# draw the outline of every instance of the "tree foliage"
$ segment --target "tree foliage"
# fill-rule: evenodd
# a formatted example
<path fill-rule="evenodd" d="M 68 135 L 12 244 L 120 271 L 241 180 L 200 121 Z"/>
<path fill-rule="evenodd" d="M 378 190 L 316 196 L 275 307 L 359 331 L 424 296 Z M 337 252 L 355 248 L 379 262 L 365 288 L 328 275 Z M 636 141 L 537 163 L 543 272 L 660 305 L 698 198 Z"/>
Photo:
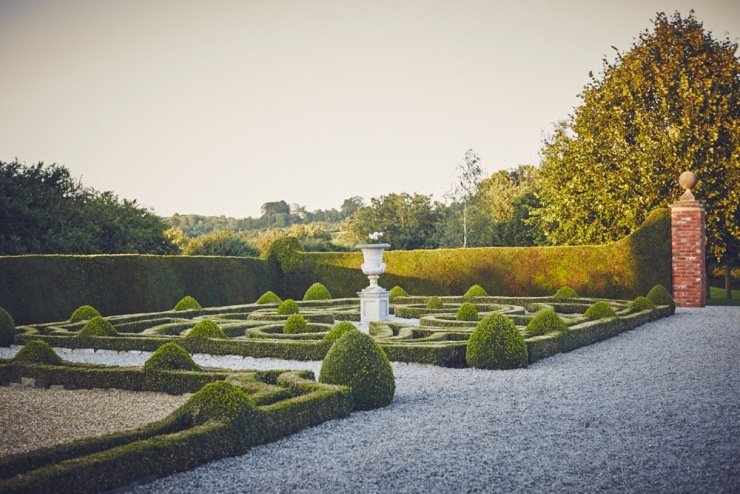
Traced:
<path fill-rule="evenodd" d="M 56 164 L 46 166 L 42 163 L 27 166 L 17 161 L 0 163 L 0 254 L 55 253 L 142 253 L 163 254 L 172 252 L 175 248 L 163 234 L 166 226 L 160 218 L 134 201 L 121 200 L 112 192 L 98 192 L 73 180 L 68 169 Z"/>
<path fill-rule="evenodd" d="M 738 92 L 740 85 L 739 64 L 736 54 L 737 45 L 728 40 L 716 41 L 692 13 L 688 16 L 657 14 L 652 31 L 644 31 L 625 54 L 618 51 L 614 62 L 604 61 L 603 75 L 591 79 L 581 95 L 583 103 L 568 120 L 559 124 L 542 150 L 541 187 L 539 195 L 543 205 L 537 211 L 539 224 L 546 231 L 548 243 L 590 243 L 614 240 L 634 230 L 654 208 L 671 204 L 681 192 L 676 180 L 682 171 L 691 170 L 698 175 L 699 181 L 693 192 L 707 207 L 707 231 L 710 250 L 717 259 L 737 256 L 740 233 L 740 153 L 738 146 L 740 131 Z"/>
<path fill-rule="evenodd" d="M 468 214 L 469 208 L 474 199 L 477 194 L 482 172 L 480 164 L 480 158 L 472 149 L 468 149 L 465 153 L 464 162 L 457 167 L 457 176 L 448 195 L 452 200 L 461 205 L 460 210 L 462 214 L 462 247 L 468 247 L 468 242 L 469 231 L 468 224 Z"/>

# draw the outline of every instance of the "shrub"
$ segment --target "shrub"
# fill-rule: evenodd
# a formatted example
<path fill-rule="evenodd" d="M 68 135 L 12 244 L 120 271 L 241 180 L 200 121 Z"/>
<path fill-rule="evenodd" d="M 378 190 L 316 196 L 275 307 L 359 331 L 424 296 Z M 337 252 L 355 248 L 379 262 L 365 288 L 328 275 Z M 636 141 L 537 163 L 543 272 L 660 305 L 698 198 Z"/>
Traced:
<path fill-rule="evenodd" d="M 464 298 L 469 299 L 476 297 L 484 297 L 489 295 L 484 288 L 477 284 L 473 284 L 467 291 L 464 295 Z"/>
<path fill-rule="evenodd" d="M 332 296 L 328 289 L 322 284 L 318 282 L 316 282 L 309 287 L 306 291 L 303 298 L 304 301 L 317 300 L 330 300 Z"/>
<path fill-rule="evenodd" d="M 223 381 L 217 381 L 205 385 L 197 392 L 178 410 L 178 414 L 190 416 L 194 425 L 200 425 L 210 421 L 230 421 L 236 419 L 240 414 L 253 415 L 256 411 L 256 406 L 250 397 L 241 389 L 233 384 Z"/>
<path fill-rule="evenodd" d="M 187 242 L 182 249 L 182 255 L 199 256 L 221 256 L 244 257 L 257 257 L 259 254 L 259 249 L 251 245 L 246 241 L 234 233 L 226 230 L 216 230 L 199 236 L 192 239 Z"/>
<path fill-rule="evenodd" d="M 427 300 L 426 304 L 426 308 L 431 309 L 440 309 L 443 307 L 443 303 L 440 297 L 436 296 L 432 296 Z"/>
<path fill-rule="evenodd" d="M 335 342 L 327 353 L 321 367 L 319 381 L 323 383 L 345 385 L 350 388 L 354 403 L 354 410 L 367 410 L 387 406 L 392 402 L 395 390 L 395 381 L 391 365 L 385 353 L 374 341 L 370 336 L 359 331 L 348 331 Z"/>
<path fill-rule="evenodd" d="M 214 322 L 210 320 L 204 320 L 197 323 L 188 333 L 185 337 L 187 339 L 206 339 L 210 338 L 225 339 L 226 335 L 222 329 Z"/>
<path fill-rule="evenodd" d="M 565 299 L 572 298 L 578 298 L 577 292 L 571 288 L 567 286 L 562 286 L 564 287 L 559 288 L 554 295 L 555 298 L 561 298 Z"/>
<path fill-rule="evenodd" d="M 523 368 L 527 366 L 528 356 L 527 346 L 522 335 L 510 319 L 500 313 L 493 313 L 482 320 L 477 326 L 469 338 L 466 351 L 466 361 L 468 366 L 483 369 L 504 369 Z"/>
<path fill-rule="evenodd" d="M 63 361 L 50 345 L 44 341 L 40 340 L 32 340 L 25 345 L 15 356 L 13 360 L 19 362 L 35 363 L 39 364 L 56 365 L 62 365 Z"/>
<path fill-rule="evenodd" d="M 408 293 L 401 287 L 397 285 L 392 288 L 391 289 L 389 293 L 389 301 L 392 302 L 397 298 L 400 297 L 408 297 Z"/>
<path fill-rule="evenodd" d="M 96 316 L 101 316 L 100 312 L 92 306 L 88 305 L 84 305 L 77 308 L 72 314 L 70 318 L 70 322 L 78 322 L 91 319 Z"/>
<path fill-rule="evenodd" d="M 190 296 L 185 296 L 178 302 L 174 308 L 175 311 L 194 310 L 198 310 L 202 309 L 201 304 L 194 298 Z"/>
<path fill-rule="evenodd" d="M 466 302 L 461 305 L 457 313 L 456 319 L 460 321 L 478 321 L 478 312 L 476 306 L 470 302 Z"/>
<path fill-rule="evenodd" d="M 530 336 L 537 336 L 546 334 L 555 331 L 567 331 L 568 327 L 565 322 L 561 319 L 553 309 L 543 309 L 536 313 L 526 327 L 527 334 Z"/>
<path fill-rule="evenodd" d="M 184 348 L 173 342 L 169 342 L 159 347 L 145 363 L 144 368 L 145 371 L 180 370 L 197 371 L 202 369 L 195 363 L 190 355 Z"/>
<path fill-rule="evenodd" d="M 639 296 L 634 299 L 634 300 L 630 302 L 628 307 L 631 312 L 638 312 L 646 310 L 652 310 L 655 306 L 647 297 Z"/>
<path fill-rule="evenodd" d="M 299 307 L 297 303 L 292 299 L 287 299 L 282 302 L 278 308 L 277 313 L 280 315 L 286 315 L 295 314 L 299 312 Z"/>
<path fill-rule="evenodd" d="M 602 301 L 598 301 L 589 307 L 584 314 L 585 317 L 590 320 L 594 320 L 606 318 L 616 317 L 616 313 L 612 307 L 606 302 Z"/>
<path fill-rule="evenodd" d="M 86 323 L 76 336 L 83 338 L 86 337 L 97 337 L 106 336 L 110 337 L 119 335 L 117 331 L 111 323 L 100 316 L 95 316 Z"/>
<path fill-rule="evenodd" d="M 308 324 L 304 317 L 300 314 L 295 313 L 289 316 L 284 325 L 283 330 L 283 334 L 292 334 L 305 333 L 308 328 Z"/>
<path fill-rule="evenodd" d="M 13 343 L 15 336 L 15 325 L 14 321 L 12 317 L 4 308 L 0 307 L 0 346 L 9 346 Z"/>
<path fill-rule="evenodd" d="M 671 307 L 671 308 L 675 308 L 675 302 L 670 292 L 662 285 L 658 284 L 653 287 L 648 293 L 646 297 L 656 306 L 667 305 Z"/>
<path fill-rule="evenodd" d="M 328 341 L 335 341 L 337 340 L 346 333 L 352 331 L 359 331 L 351 322 L 343 321 L 338 323 L 330 329 L 327 333 L 323 338 L 323 340 Z"/>
<path fill-rule="evenodd" d="M 282 302 L 282 301 L 278 295 L 271 291 L 267 291 L 259 297 L 259 299 L 254 303 L 259 304 L 278 304 Z"/>

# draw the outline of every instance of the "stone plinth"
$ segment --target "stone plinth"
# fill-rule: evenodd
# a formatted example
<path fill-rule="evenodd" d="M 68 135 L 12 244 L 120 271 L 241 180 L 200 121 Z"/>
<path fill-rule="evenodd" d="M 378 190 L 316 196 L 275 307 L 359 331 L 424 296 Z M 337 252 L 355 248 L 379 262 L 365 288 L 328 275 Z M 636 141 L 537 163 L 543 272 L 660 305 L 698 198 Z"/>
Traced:
<path fill-rule="evenodd" d="M 360 299 L 361 309 L 361 322 L 380 321 L 384 321 L 389 319 L 389 292 L 381 287 L 376 285 L 368 287 L 357 293 Z"/>
<path fill-rule="evenodd" d="M 704 307 L 706 302 L 707 281 L 705 255 L 706 250 L 705 229 L 705 211 L 702 205 L 691 196 L 684 194 L 680 200 L 671 205 L 672 268 L 673 290 L 673 297 L 678 307 Z"/>

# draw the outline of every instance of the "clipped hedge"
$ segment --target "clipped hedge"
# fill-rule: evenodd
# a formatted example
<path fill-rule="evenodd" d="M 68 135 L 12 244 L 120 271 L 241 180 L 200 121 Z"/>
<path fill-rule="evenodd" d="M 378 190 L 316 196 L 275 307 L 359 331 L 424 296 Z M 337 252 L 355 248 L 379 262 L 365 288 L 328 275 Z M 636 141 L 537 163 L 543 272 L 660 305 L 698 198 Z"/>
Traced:
<path fill-rule="evenodd" d="M 269 290 L 263 294 L 257 299 L 256 304 L 280 304 L 282 301 L 282 299 L 272 291 Z"/>
<path fill-rule="evenodd" d="M 78 322 L 88 320 L 101 315 L 99 311 L 93 307 L 89 305 L 84 305 L 77 308 L 72 314 L 70 318 L 70 322 Z"/>
<path fill-rule="evenodd" d="M 145 371 L 181 370 L 196 371 L 201 370 L 199 366 L 194 362 L 190 354 L 183 348 L 174 342 L 170 342 L 160 346 L 146 362 L 143 367 Z"/>
<path fill-rule="evenodd" d="M 59 365 L 63 364 L 63 361 L 59 355 L 44 341 L 34 340 L 25 345 L 15 356 L 13 359 L 16 362 L 21 362 L 54 365 Z"/>
<path fill-rule="evenodd" d="M 457 312 L 456 317 L 456 321 L 478 321 L 478 312 L 476 307 L 473 303 L 467 302 L 461 305 Z"/>
<path fill-rule="evenodd" d="M 670 292 L 664 286 L 659 284 L 651 288 L 646 297 L 649 300 L 656 306 L 662 305 L 666 305 L 675 310 L 675 302 Z"/>
<path fill-rule="evenodd" d="M 567 286 L 563 286 L 557 290 L 557 292 L 553 296 L 558 299 L 563 299 L 578 298 L 577 292 L 571 288 Z"/>
<path fill-rule="evenodd" d="M 396 298 L 401 297 L 407 297 L 408 295 L 407 291 L 401 287 L 397 285 L 393 286 L 389 292 L 389 300 L 392 304 Z"/>
<path fill-rule="evenodd" d="M 287 319 L 283 327 L 283 334 L 295 334 L 304 333 L 308 331 L 308 324 L 306 320 L 303 315 L 295 313 L 297 314 L 291 314 Z"/>
<path fill-rule="evenodd" d="M 526 330 L 528 336 L 538 336 L 557 331 L 567 331 L 568 327 L 564 321 L 557 314 L 553 309 L 543 309 L 534 315 L 527 325 Z"/>
<path fill-rule="evenodd" d="M 337 340 L 346 333 L 350 331 L 359 331 L 356 326 L 351 323 L 346 321 L 342 321 L 333 326 L 327 333 L 323 338 L 325 341 L 329 341 L 333 342 Z"/>
<path fill-rule="evenodd" d="M 102 337 L 111 337 L 119 335 L 112 323 L 100 316 L 95 316 L 87 322 L 82 328 L 77 335 L 79 338 Z"/>
<path fill-rule="evenodd" d="M 528 349 L 523 337 L 510 319 L 503 315 L 497 313 L 493 313 L 482 320 L 471 335 L 468 341 L 466 359 L 468 366 L 483 369 L 510 369 L 526 367 L 528 360 Z"/>
<path fill-rule="evenodd" d="M 197 323 L 188 333 L 185 337 L 187 339 L 206 339 L 210 338 L 225 339 L 227 336 L 218 324 L 210 320 L 204 320 Z"/>
<path fill-rule="evenodd" d="M 615 311 L 607 302 L 601 301 L 596 302 L 584 312 L 583 316 L 590 320 L 594 320 L 608 318 L 613 318 L 618 316 Z"/>
<path fill-rule="evenodd" d="M 297 314 L 300 310 L 298 304 L 292 299 L 285 299 L 280 305 L 277 310 L 277 315 L 286 315 Z"/>
<path fill-rule="evenodd" d="M 333 298 L 330 292 L 322 283 L 316 282 L 308 288 L 304 294 L 303 299 L 304 301 L 321 300 L 329 300 Z"/>
<path fill-rule="evenodd" d="M 640 312 L 640 311 L 653 309 L 655 307 L 653 303 L 647 297 L 639 296 L 634 299 L 634 300 L 630 302 L 628 307 L 631 312 Z"/>
<path fill-rule="evenodd" d="M 10 346 L 14 342 L 15 336 L 15 323 L 13 317 L 2 307 L 0 307 L 0 346 Z"/>
<path fill-rule="evenodd" d="M 175 305 L 174 310 L 177 311 L 195 310 L 199 310 L 203 308 L 199 302 L 195 298 L 191 296 L 185 296 Z"/>
<path fill-rule="evenodd" d="M 426 302 L 426 308 L 429 309 L 440 309 L 443 307 L 443 303 L 441 298 L 437 296 L 431 296 Z"/>

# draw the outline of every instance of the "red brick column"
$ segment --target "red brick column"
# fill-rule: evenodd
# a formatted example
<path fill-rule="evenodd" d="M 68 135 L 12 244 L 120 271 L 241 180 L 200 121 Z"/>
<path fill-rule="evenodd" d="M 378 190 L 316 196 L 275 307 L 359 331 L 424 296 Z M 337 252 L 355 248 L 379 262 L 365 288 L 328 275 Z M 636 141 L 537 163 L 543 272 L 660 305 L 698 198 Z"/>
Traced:
<path fill-rule="evenodd" d="M 705 307 L 707 283 L 705 255 L 706 244 L 705 233 L 705 211 L 700 202 L 696 201 L 690 189 L 696 182 L 695 177 L 684 172 L 679 180 L 686 190 L 682 197 L 671 206 L 672 256 L 672 271 L 673 297 L 678 307 Z"/>

